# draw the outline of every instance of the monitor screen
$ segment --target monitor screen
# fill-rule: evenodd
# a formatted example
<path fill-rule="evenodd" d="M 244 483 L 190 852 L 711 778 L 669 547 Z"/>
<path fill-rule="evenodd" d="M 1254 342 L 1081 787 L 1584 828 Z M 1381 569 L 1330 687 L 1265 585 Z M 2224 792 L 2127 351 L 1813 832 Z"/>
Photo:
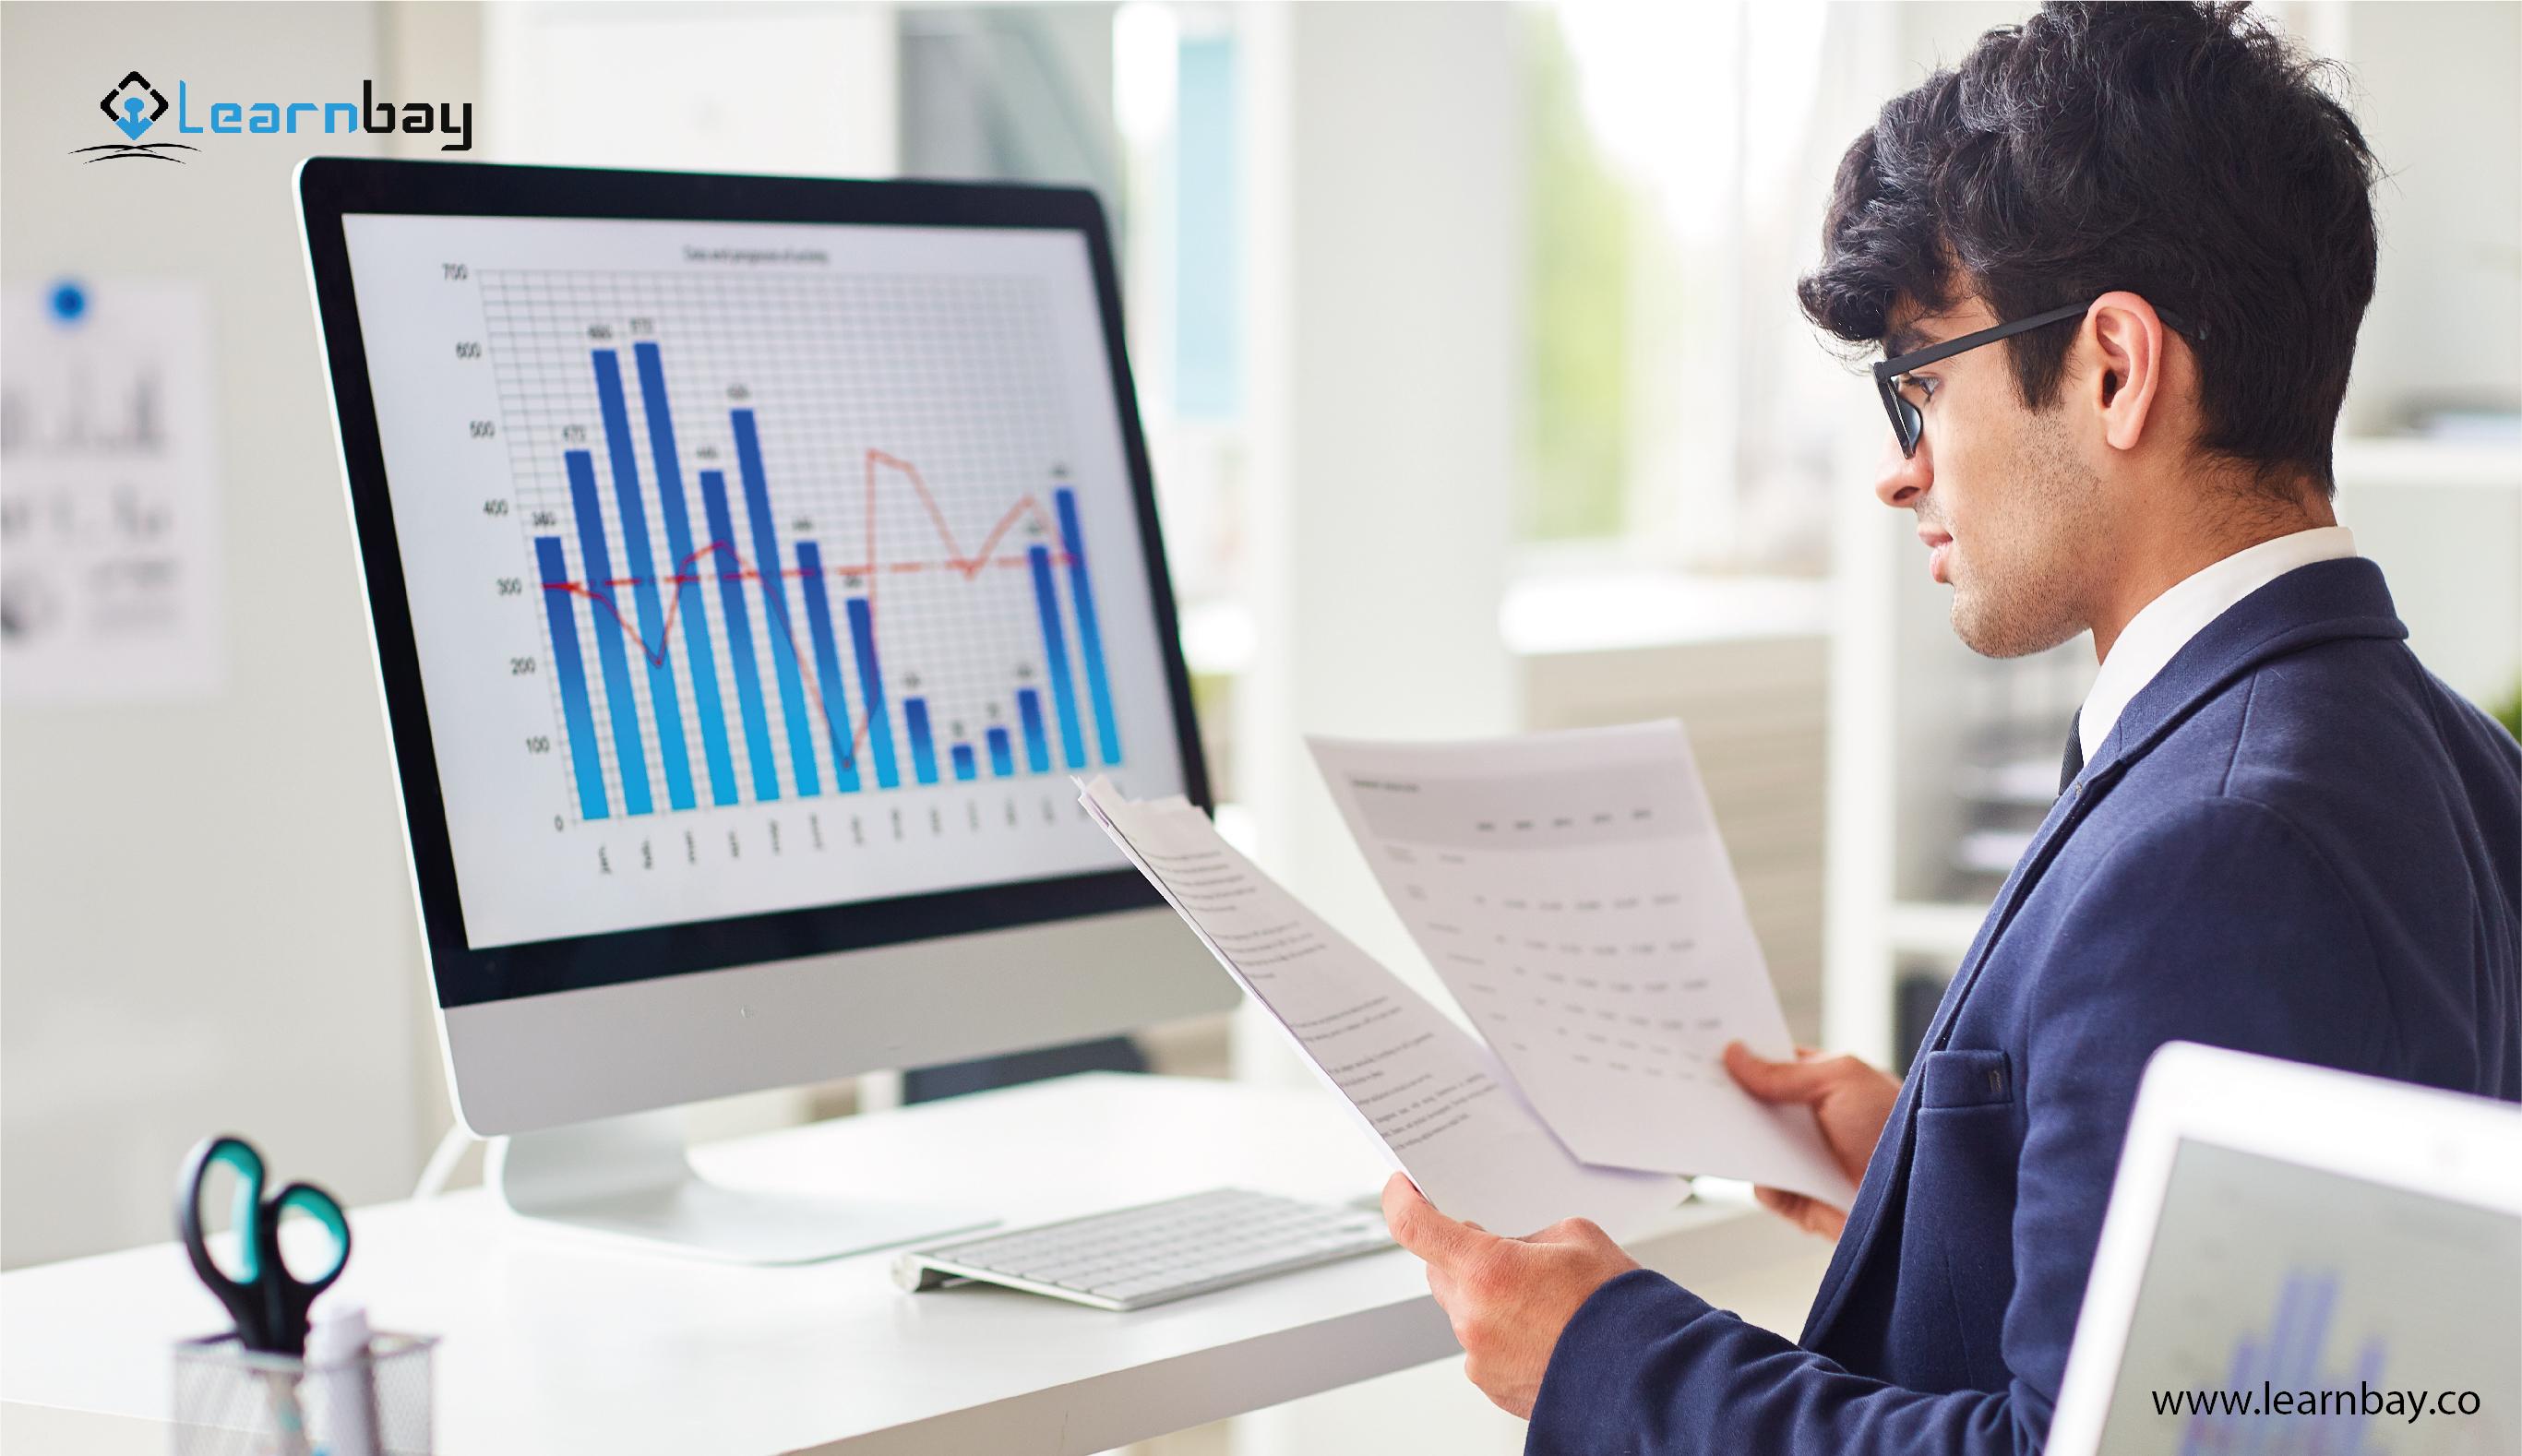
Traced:
<path fill-rule="evenodd" d="M 2522 1360 L 2522 1221 L 2504 1213 L 2189 1139 L 2178 1145 L 2099 1443 L 2103 1453 L 2325 1452 L 2464 1453 L 2522 1450 L 2522 1414 L 2512 1403 Z"/>
<path fill-rule="evenodd" d="M 464 949 L 479 952 L 805 910 L 839 909 L 1127 869 L 1077 803 L 1070 775 L 1107 774 L 1137 796 L 1194 791 L 1153 527 L 1091 237 L 1077 229 L 344 211 L 340 224 Z M 834 938 L 792 923 L 774 945 L 632 943 L 533 979 L 537 990 L 722 963 L 752 949 L 815 952 Z M 449 1002 L 501 995 L 494 955 L 448 995 Z M 821 921 L 845 942 L 887 938 L 864 916 Z M 380 590 L 375 536 L 362 520 L 372 591 Z"/>

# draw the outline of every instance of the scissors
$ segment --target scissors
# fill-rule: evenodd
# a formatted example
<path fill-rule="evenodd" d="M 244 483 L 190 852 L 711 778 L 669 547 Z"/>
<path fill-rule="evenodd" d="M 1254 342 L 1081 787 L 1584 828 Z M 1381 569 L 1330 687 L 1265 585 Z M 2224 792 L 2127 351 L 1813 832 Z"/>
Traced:
<path fill-rule="evenodd" d="M 261 1154 L 242 1138 L 224 1134 L 206 1140 L 189 1155 L 179 1187 L 177 1218 L 180 1235 L 196 1272 L 233 1316 L 240 1341 L 249 1349 L 300 1357 L 304 1354 L 310 1303 L 340 1277 L 350 1253 L 350 1236 L 343 1206 L 329 1194 L 305 1182 L 293 1182 L 268 1200 L 263 1198 L 265 1171 Z M 227 1164 L 237 1175 L 233 1222 L 239 1243 L 239 1271 L 231 1275 L 210 1255 L 202 1218 L 202 1196 L 213 1165 Z M 315 1219 L 331 1236 L 334 1250 L 327 1266 L 312 1279 L 299 1279 L 280 1254 L 279 1231 L 284 1213 L 293 1207 Z"/>

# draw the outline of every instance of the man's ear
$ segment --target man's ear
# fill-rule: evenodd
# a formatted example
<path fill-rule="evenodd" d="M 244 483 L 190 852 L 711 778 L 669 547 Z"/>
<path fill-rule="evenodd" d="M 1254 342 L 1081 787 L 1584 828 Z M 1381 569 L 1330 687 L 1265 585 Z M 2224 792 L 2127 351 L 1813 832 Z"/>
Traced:
<path fill-rule="evenodd" d="M 2081 374 L 2082 393 L 2100 419 L 2105 445 L 2124 451 L 2136 448 L 2151 422 L 2161 429 L 2157 416 L 2158 399 L 2166 399 L 2166 374 L 2171 355 L 2171 333 L 2149 303 L 2136 294 L 2122 291 L 2105 294 L 2093 303 L 2083 323 L 2079 346 L 2091 352 L 2091 368 Z"/>

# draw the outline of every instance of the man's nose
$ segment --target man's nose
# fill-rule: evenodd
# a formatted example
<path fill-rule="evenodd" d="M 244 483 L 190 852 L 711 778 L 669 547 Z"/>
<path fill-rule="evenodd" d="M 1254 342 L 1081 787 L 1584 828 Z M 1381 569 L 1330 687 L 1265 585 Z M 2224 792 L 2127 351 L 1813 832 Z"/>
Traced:
<path fill-rule="evenodd" d="M 1903 457 L 1896 437 L 1887 436 L 1878 466 L 1875 493 L 1888 507 L 1914 508 L 1933 484 L 1930 443 L 1922 439 L 1914 455 Z"/>

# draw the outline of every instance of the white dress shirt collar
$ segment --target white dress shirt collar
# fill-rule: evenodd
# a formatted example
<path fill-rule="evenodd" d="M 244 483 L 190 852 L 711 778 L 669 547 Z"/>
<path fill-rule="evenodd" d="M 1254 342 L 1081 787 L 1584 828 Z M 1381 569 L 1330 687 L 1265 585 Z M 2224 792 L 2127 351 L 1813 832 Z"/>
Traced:
<path fill-rule="evenodd" d="M 2350 530 L 2333 526 L 2309 529 L 2259 542 L 2196 572 L 2161 593 L 2131 618 L 2111 647 L 2078 713 L 2078 733 L 2084 761 L 2091 762 L 2126 706 L 2197 633 L 2239 601 L 2284 574 L 2313 562 L 2357 555 Z"/>

